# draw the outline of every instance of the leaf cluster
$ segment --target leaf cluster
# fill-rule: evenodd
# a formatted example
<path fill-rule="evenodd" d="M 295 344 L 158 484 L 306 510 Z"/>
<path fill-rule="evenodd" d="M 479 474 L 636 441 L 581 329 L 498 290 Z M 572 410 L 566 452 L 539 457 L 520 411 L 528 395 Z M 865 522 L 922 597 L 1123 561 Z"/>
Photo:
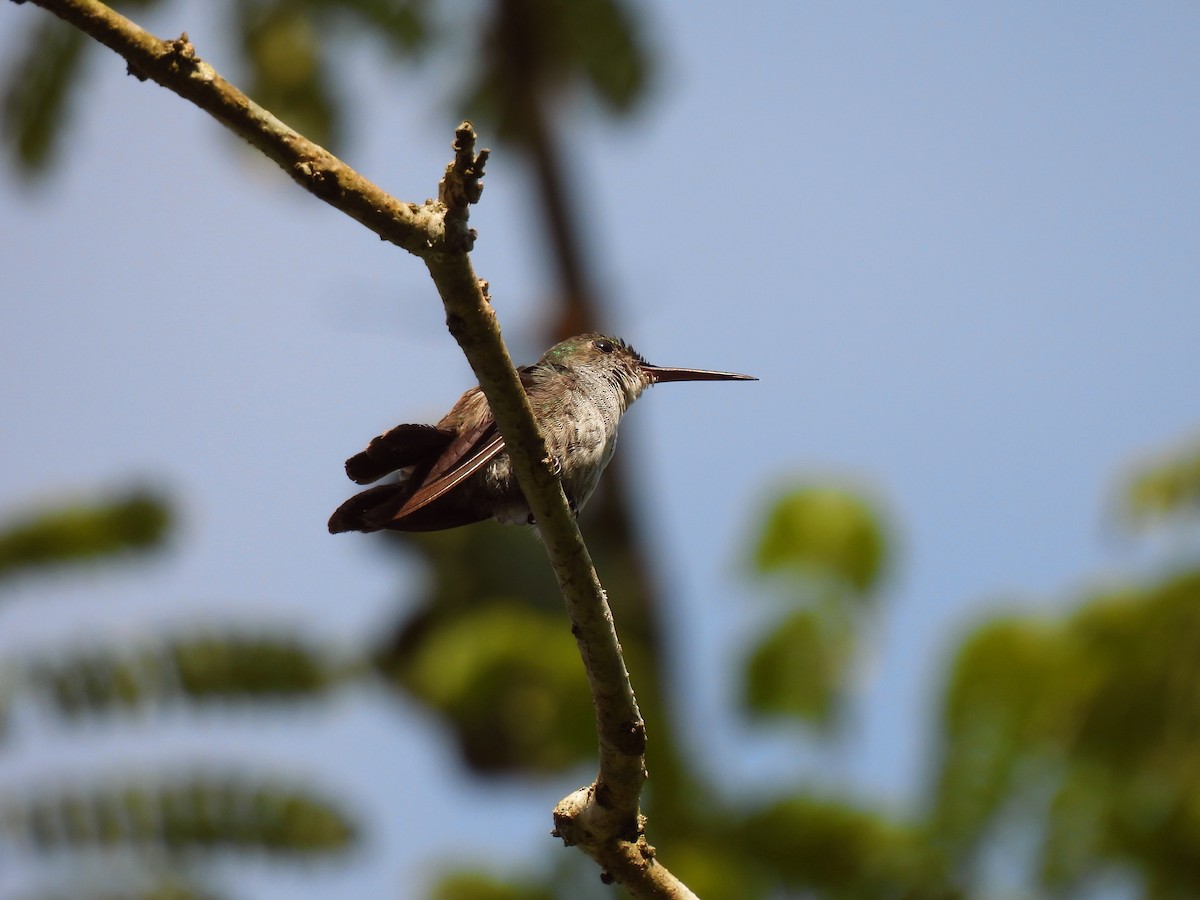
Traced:
<path fill-rule="evenodd" d="M 278 784 L 278 779 L 233 771 L 213 775 L 187 771 L 177 774 L 113 774 L 107 786 L 29 784 L 0 798 L 0 822 L 7 840 L 36 853 L 84 858 L 98 851 L 134 857 L 133 870 L 97 894 L 96 878 L 83 876 L 64 890 L 70 896 L 169 898 L 213 897 L 194 871 L 180 881 L 179 870 L 194 868 L 195 861 L 232 853 L 258 853 L 292 860 L 338 856 L 355 844 L 360 829 L 337 805 L 306 787 Z M 23 735 L 14 722 L 16 701 L 25 697 L 67 719 L 110 717 L 115 713 L 212 702 L 267 705 L 313 699 L 355 669 L 335 666 L 331 656 L 300 641 L 274 635 L 223 634 L 213 630 L 128 646 L 63 650 L 55 657 L 9 658 L 0 674 L 0 736 L 11 745 Z M 142 489 L 121 496 L 54 507 L 16 518 L 0 534 L 0 574 L 22 573 L 28 577 L 51 570 L 129 559 L 132 550 L 146 555 L 165 543 L 173 514 L 163 499 Z"/>
<path fill-rule="evenodd" d="M 545 91 L 562 96 L 578 90 L 616 112 L 627 112 L 645 94 L 651 60 L 634 16 L 621 0 L 498 0 L 485 4 L 435 4 L 427 0 L 238 0 L 222 7 L 247 94 L 303 135 L 336 153 L 346 140 L 347 114 L 353 106 L 338 59 L 341 51 L 373 44 L 395 63 L 415 63 L 441 55 L 452 57 L 462 77 L 456 114 L 487 124 L 492 132 L 517 141 L 530 141 L 540 118 L 531 111 L 528 99 Z M 93 58 L 104 50 L 68 25 L 46 17 L 31 19 L 17 44 L 21 49 L 0 72 L 0 132 L 14 170 L 27 177 L 44 174 L 60 155 Z M 112 4 L 121 11 L 145 10 L 169 5 L 168 0 L 129 0 Z"/>

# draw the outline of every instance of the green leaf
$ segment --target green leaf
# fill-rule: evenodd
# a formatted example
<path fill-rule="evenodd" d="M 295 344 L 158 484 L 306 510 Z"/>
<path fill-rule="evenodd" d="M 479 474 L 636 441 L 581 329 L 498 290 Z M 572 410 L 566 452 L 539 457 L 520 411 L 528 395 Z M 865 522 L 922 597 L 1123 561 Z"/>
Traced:
<path fill-rule="evenodd" d="M 1200 680 L 1196 676 L 1196 660 L 1200 658 L 1200 571 L 1182 573 L 1142 589 L 1128 588 L 1093 595 L 1065 625 L 1077 664 L 1062 676 L 1078 709 L 1076 726 L 1065 735 L 1076 752 L 1107 764 L 1115 770 L 1128 773 L 1131 766 L 1151 766 L 1164 773 L 1162 751 L 1200 753 Z"/>
<path fill-rule="evenodd" d="M 1067 888 L 1103 866 L 1105 837 L 1103 823 L 1107 814 L 1107 798 L 1113 796 L 1114 788 L 1110 776 L 1099 767 L 1079 766 L 1066 771 L 1062 785 L 1049 808 L 1046 835 L 1041 851 L 1041 876 L 1043 883 L 1053 888 Z"/>
<path fill-rule="evenodd" d="M 204 886 L 195 878 L 176 871 L 163 872 L 160 864 L 139 861 L 135 870 L 132 866 L 122 866 L 119 872 L 113 867 L 106 868 L 101 877 L 84 865 L 79 866 L 79 874 L 74 877 L 68 876 L 54 879 L 58 884 L 33 892 L 22 893 L 23 900 L 221 900 L 221 896 Z"/>
<path fill-rule="evenodd" d="M 383 41 L 385 49 L 398 58 L 412 56 L 426 49 L 431 37 L 428 20 L 429 0 L 311 0 L 311 5 L 322 14 L 322 20 L 333 26 L 343 17 L 357 18 L 363 30 L 364 36 Z"/>
<path fill-rule="evenodd" d="M 240 26 L 243 52 L 250 67 L 251 79 L 247 93 L 258 103 L 305 137 L 328 148 L 335 148 L 341 137 L 341 110 L 344 102 L 335 95 L 325 58 L 325 45 L 322 25 L 307 3 L 282 1 L 274 3 L 242 4 Z"/>
<path fill-rule="evenodd" d="M 157 548 L 161 544 L 170 524 L 170 511 L 163 499 L 149 492 L 138 490 L 111 501 L 67 506 L 35 514 L 10 523 L 0 531 L 0 577 L 26 569 L 46 568 Z"/>
<path fill-rule="evenodd" d="M 0 130 L 17 170 L 26 175 L 38 174 L 46 169 L 59 149 L 72 93 L 82 81 L 82 64 L 89 41 L 80 31 L 54 18 L 45 17 L 38 21 L 23 40 L 16 44 L 25 50 L 5 72 L 1 84 L 0 120 L 3 126 Z"/>
<path fill-rule="evenodd" d="M 778 882 L 791 888 L 815 891 L 821 896 L 859 900 L 903 898 L 907 900 L 952 900 L 962 894 L 951 882 L 945 861 L 918 829 L 892 823 L 875 813 L 858 810 L 847 804 L 797 794 L 745 817 L 739 829 L 739 840 L 744 856 L 766 866 Z"/>
<path fill-rule="evenodd" d="M 1103 866 L 1153 874 L 1158 896 L 1198 896 L 1200 883 L 1194 861 L 1200 856 L 1200 689 L 1196 661 L 1200 656 L 1200 571 L 1188 571 L 1147 586 L 1115 589 L 1087 596 L 1075 612 L 1059 622 L 1009 619 L 982 626 L 964 645 L 954 669 L 945 709 L 945 739 L 934 820 L 940 836 L 966 864 L 1016 809 L 1046 837 L 1041 848 L 1040 874 L 1042 885 L 1066 892 L 1084 885 Z"/>
<path fill-rule="evenodd" d="M 1049 750 L 1045 729 L 1053 725 L 1062 704 L 1054 701 L 1057 690 L 1055 670 L 1068 651 L 1056 629 L 1037 620 L 1001 619 L 980 628 L 963 643 L 951 672 L 943 709 L 943 741 L 933 820 L 940 838 L 967 854 L 1009 797 L 1023 757 L 1036 759 Z"/>
<path fill-rule="evenodd" d="M 1135 524 L 1145 524 L 1171 517 L 1200 515 L 1200 447 L 1190 447 L 1164 459 L 1141 466 L 1128 481 L 1123 490 L 1124 509 L 1128 520 Z"/>
<path fill-rule="evenodd" d="M 596 737 L 592 701 L 574 640 L 562 616 L 545 614 L 514 602 L 495 601 L 430 625 L 410 653 L 409 664 L 399 673 L 406 686 L 417 696 L 449 717 L 457 730 L 462 751 L 469 763 L 483 770 L 514 769 L 558 771 L 594 754 Z"/>
<path fill-rule="evenodd" d="M 853 648 L 852 634 L 843 621 L 836 617 L 805 609 L 796 611 L 769 632 L 753 651 L 746 665 L 745 703 L 748 710 L 761 715 L 780 715 L 793 716 L 822 727 L 830 725 L 837 709 L 837 702 Z"/>
<path fill-rule="evenodd" d="M 641 43 L 636 18 L 626 4 L 615 0 L 574 0 L 555 3 L 562 18 L 562 41 L 560 48 L 566 66 L 577 67 L 596 94 L 614 111 L 627 112 L 642 95 L 647 82 L 649 59 L 646 49 Z"/>
<path fill-rule="evenodd" d="M 260 697 L 277 699 L 310 696 L 320 693 L 336 679 L 327 661 L 320 653 L 298 641 L 276 637 L 214 636 L 205 638 L 173 642 L 169 648 L 170 658 L 178 675 L 181 690 L 193 698 L 220 697 Z"/>
<path fill-rule="evenodd" d="M 725 829 L 718 826 L 713 829 L 698 828 L 684 840 L 663 835 L 659 829 L 655 829 L 656 843 L 663 859 L 668 860 L 671 871 L 697 896 L 709 900 L 752 900 L 777 896 L 770 890 L 776 880 L 773 873 L 747 859 L 738 843 L 730 838 Z"/>
<path fill-rule="evenodd" d="M 9 831 L 41 852 L 121 847 L 181 853 L 212 849 L 250 851 L 281 856 L 312 856 L 344 852 L 355 840 L 356 829 L 347 817 L 330 803 L 305 790 L 253 783 L 241 777 L 193 778 L 169 784 L 135 784 L 90 791 L 57 791 L 3 804 L 2 817 Z"/>
<path fill-rule="evenodd" d="M 388 539 L 425 562 L 426 573 L 419 598 L 405 597 L 413 611 L 372 655 L 388 682 L 444 717 L 457 736 L 464 760 L 482 774 L 557 771 L 595 755 L 594 711 L 560 592 L 542 548 L 528 530 L 484 523 L 442 532 L 408 534 Z M 657 664 L 647 646 L 654 636 L 637 555 L 630 553 L 619 523 L 607 520 L 602 496 L 585 511 L 590 552 L 605 580 L 629 670 L 638 688 L 642 713 L 649 718 L 658 707 Z M 534 698 L 537 715 L 523 717 L 512 711 L 525 696 Z M 666 782 L 673 768 L 666 762 L 655 763 L 659 786 Z M 669 759 L 669 746 L 662 735 L 656 745 L 661 760 Z M 437 670 L 443 654 L 455 663 L 453 669 Z M 563 718 L 554 725 L 552 710 L 559 710 Z"/>
<path fill-rule="evenodd" d="M 501 880 L 479 872 L 462 872 L 447 875 L 440 879 L 430 896 L 430 900 L 556 900 L 553 889 L 528 881 Z"/>
<path fill-rule="evenodd" d="M 828 487 L 802 487 L 781 496 L 768 514 L 752 557 L 758 571 L 765 574 L 781 572 L 802 577 L 830 578 L 842 581 L 860 594 L 865 594 L 876 586 L 885 561 L 886 540 L 877 515 L 864 500 L 845 491 Z"/>
<path fill-rule="evenodd" d="M 340 677 L 323 654 L 301 642 L 281 637 L 213 634 L 164 642 L 160 646 L 145 645 L 109 650 L 90 650 L 58 662 L 41 661 L 28 665 L 30 683 L 65 715 L 94 714 L 172 701 L 279 701 L 309 699 L 321 694 Z"/>
<path fill-rule="evenodd" d="M 570 93 L 573 88 L 584 87 L 615 113 L 627 113 L 644 96 L 653 57 L 643 44 L 636 17 L 629 6 L 616 0 L 513 0 L 491 4 L 491 18 L 483 30 L 482 48 L 476 55 L 478 63 L 465 92 L 467 113 L 479 121 L 487 122 L 504 137 L 525 141 L 542 138 L 543 119 L 550 102 Z"/>

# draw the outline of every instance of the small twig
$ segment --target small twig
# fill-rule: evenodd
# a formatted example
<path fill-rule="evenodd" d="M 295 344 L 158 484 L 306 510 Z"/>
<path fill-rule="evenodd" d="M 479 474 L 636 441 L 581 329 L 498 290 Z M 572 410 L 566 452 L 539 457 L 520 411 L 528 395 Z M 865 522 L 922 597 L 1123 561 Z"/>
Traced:
<path fill-rule="evenodd" d="M 470 122 L 464 122 L 457 128 L 453 146 L 456 158 L 447 165 L 444 176 L 439 185 L 439 200 L 445 207 L 445 217 L 447 241 L 454 249 L 466 253 L 473 248 L 476 232 L 468 228 L 469 206 L 479 201 L 483 188 L 482 181 L 483 171 L 490 151 L 482 148 L 476 156 L 474 149 L 476 136 Z"/>
<path fill-rule="evenodd" d="M 475 152 L 475 130 L 466 122 L 456 131 L 455 159 L 447 168 L 437 202 L 403 203 L 387 194 L 321 147 L 301 136 L 228 83 L 197 55 L 186 34 L 170 42 L 156 37 L 96 0 L 31 0 L 122 55 L 137 78 L 152 80 L 196 104 L 277 163 L 303 188 L 424 261 L 445 306 L 448 326 L 472 366 L 501 430 L 519 483 L 535 517 L 563 595 L 594 698 L 599 742 L 599 774 L 595 783 L 565 798 L 555 809 L 555 832 L 569 845 L 578 845 L 602 866 L 607 879 L 619 881 L 636 896 L 650 898 L 691 898 L 691 892 L 655 860 L 653 848 L 645 841 L 638 803 L 645 778 L 645 730 L 620 649 L 607 600 L 566 500 L 520 381 L 501 339 L 486 284 L 475 275 L 468 254 L 475 235 L 467 226 L 469 206 L 479 200 L 487 151 Z"/>

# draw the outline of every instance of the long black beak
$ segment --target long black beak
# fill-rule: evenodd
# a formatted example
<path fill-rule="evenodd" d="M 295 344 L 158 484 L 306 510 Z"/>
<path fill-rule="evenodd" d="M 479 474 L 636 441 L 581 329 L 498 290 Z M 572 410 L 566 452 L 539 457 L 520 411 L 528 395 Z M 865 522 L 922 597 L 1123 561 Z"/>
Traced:
<path fill-rule="evenodd" d="M 686 368 L 661 367 L 647 364 L 642 368 L 649 373 L 654 383 L 697 381 L 754 380 L 759 380 L 754 376 L 725 372 Z"/>

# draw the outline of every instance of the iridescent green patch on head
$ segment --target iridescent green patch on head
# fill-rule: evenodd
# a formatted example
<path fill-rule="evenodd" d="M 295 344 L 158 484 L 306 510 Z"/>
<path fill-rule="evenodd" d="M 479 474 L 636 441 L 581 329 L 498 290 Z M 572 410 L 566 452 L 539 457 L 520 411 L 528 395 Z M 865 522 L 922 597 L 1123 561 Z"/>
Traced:
<path fill-rule="evenodd" d="M 598 333 L 584 333 L 564 340 L 545 352 L 538 364 L 561 370 L 576 368 L 580 366 L 598 366 L 602 369 L 638 367 L 647 365 L 645 360 L 622 339 Z"/>
<path fill-rule="evenodd" d="M 544 362 L 559 362 L 566 358 L 576 358 L 585 354 L 587 350 L 600 349 L 598 345 L 603 342 L 609 346 L 609 353 L 614 345 L 625 347 L 622 341 L 596 333 L 584 333 L 564 340 L 547 350 L 543 357 Z"/>

